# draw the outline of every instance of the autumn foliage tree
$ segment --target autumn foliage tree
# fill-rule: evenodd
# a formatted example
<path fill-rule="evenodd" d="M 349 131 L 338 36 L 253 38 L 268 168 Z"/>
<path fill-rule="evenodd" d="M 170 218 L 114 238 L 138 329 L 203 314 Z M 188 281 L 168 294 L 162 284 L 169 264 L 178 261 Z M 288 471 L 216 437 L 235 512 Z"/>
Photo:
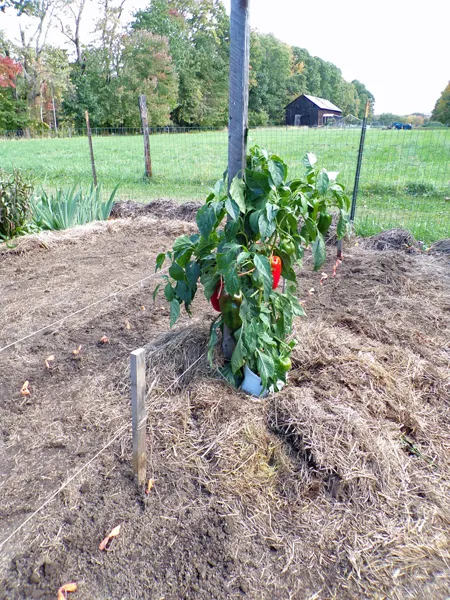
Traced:
<path fill-rule="evenodd" d="M 16 92 L 16 82 L 17 78 L 22 72 L 22 65 L 9 57 L 0 55 L 0 130 L 20 129 L 27 124 L 27 115 L 25 103 L 18 98 Z"/>
<path fill-rule="evenodd" d="M 14 88 L 16 87 L 15 83 L 17 75 L 22 72 L 22 66 L 9 57 L 7 56 L 0 56 L 0 88 Z"/>
<path fill-rule="evenodd" d="M 434 121 L 438 121 L 446 125 L 450 125 L 450 80 L 448 84 L 437 101 L 432 114 L 431 119 Z"/>

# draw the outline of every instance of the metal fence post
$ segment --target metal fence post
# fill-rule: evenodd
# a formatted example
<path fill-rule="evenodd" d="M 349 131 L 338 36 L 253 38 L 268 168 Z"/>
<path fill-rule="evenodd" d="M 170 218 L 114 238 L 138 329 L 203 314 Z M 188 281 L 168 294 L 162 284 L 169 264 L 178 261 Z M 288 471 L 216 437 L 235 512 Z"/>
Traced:
<path fill-rule="evenodd" d="M 365 137 L 367 125 L 367 119 L 370 107 L 370 103 L 368 100 L 365 108 L 365 112 L 361 130 L 360 140 L 355 177 L 350 214 L 350 221 L 353 226 L 355 215 L 357 198 L 359 187 L 360 176 L 364 147 Z M 337 249 L 337 258 L 342 260 L 342 247 L 343 243 L 342 240 L 338 240 Z"/>
<path fill-rule="evenodd" d="M 367 125 L 367 119 L 369 111 L 370 105 L 369 100 L 366 104 L 365 112 L 361 132 L 360 143 L 359 147 L 357 163 L 354 186 L 353 191 L 351 208 L 350 215 L 350 220 L 353 225 L 355 216 L 357 197 L 359 188 L 359 184 L 362 161 L 364 149 L 365 137 Z"/>

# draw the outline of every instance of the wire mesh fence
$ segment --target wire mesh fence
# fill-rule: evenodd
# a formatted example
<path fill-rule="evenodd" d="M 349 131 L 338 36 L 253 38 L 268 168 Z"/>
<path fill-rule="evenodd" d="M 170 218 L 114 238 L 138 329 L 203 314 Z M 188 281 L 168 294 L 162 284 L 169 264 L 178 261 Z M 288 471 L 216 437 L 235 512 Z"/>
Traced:
<path fill-rule="evenodd" d="M 360 234 L 371 234 L 391 227 L 403 227 L 410 230 L 416 238 L 429 242 L 450 236 L 450 129 L 387 130 L 368 127 L 366 134 L 356 212 L 355 227 Z M 223 129 L 164 127 L 149 130 L 153 177 L 148 180 L 144 175 L 143 142 L 140 128 L 92 129 L 97 176 L 106 192 L 119 185 L 117 197 L 122 200 L 149 201 L 156 198 L 203 199 L 217 179 L 221 178 L 227 163 L 228 131 Z M 90 186 L 92 178 L 86 130 L 61 130 L 27 139 L 5 131 L 0 138 L 0 164 L 3 169 L 21 168 L 28 172 L 33 179 L 36 187 L 42 186 L 48 190 L 75 185 Z M 258 144 L 281 156 L 289 166 L 291 177 L 301 176 L 304 171 L 302 159 L 307 152 L 315 152 L 322 167 L 341 172 L 340 178 L 350 194 L 353 188 L 362 124 L 352 122 L 346 128 L 342 125 L 322 128 L 280 127 L 250 129 L 248 139 L 249 145 Z"/>

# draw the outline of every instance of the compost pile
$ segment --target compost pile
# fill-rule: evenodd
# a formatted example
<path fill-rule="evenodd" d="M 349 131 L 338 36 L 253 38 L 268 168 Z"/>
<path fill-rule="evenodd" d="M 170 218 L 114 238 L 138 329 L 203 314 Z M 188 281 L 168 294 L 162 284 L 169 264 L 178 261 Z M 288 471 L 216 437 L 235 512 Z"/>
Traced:
<path fill-rule="evenodd" d="M 334 257 L 330 255 L 322 273 L 312 273 L 308 259 L 300 276 L 300 297 L 308 317 L 296 322 L 297 345 L 287 388 L 264 399 L 250 398 L 229 387 L 217 370 L 210 368 L 205 355 L 213 310 L 200 296 L 193 304 L 194 317 L 167 334 L 167 313 L 163 300 L 158 300 L 149 319 L 151 288 L 128 295 L 126 313 L 118 305 L 95 315 L 67 333 L 72 348 L 81 331 L 98 339 L 106 324 L 131 314 L 131 305 L 146 304 L 133 338 L 126 326 L 119 336 L 125 349 L 108 344 L 83 364 L 83 385 L 75 377 L 79 364 L 55 374 L 47 392 L 55 397 L 46 403 L 46 383 L 41 382 L 41 414 L 46 407 L 47 431 L 55 448 L 63 437 L 50 421 L 52 405 L 64 427 L 64 443 L 70 447 L 60 481 L 73 472 L 71 457 L 81 455 L 77 466 L 87 461 L 129 414 L 128 351 L 146 343 L 149 420 L 148 437 L 148 476 L 154 480 L 148 494 L 142 494 L 133 483 L 129 434 L 116 442 L 97 460 L 95 468 L 71 483 L 39 516 L 20 539 L 8 545 L 0 574 L 5 579 L 0 597 L 54 598 L 59 585 L 77 580 L 80 588 L 70 598 L 254 599 L 446 598 L 450 583 L 450 263 L 447 256 L 410 252 L 408 246 L 380 251 L 359 242 L 347 248 L 333 278 Z M 0 518 L 6 519 L 8 532 L 36 507 L 37 475 L 29 470 L 10 496 L 11 480 L 5 481 L 6 498 Z M 157 233 L 158 224 L 148 220 L 144 230 L 136 219 L 123 225 L 127 240 L 134 229 L 136 243 Z M 98 551 L 99 541 L 120 522 L 122 531 L 107 553 Z M 15 452 L 24 452 L 10 417 L 8 439 Z M 97 235 L 98 251 L 106 254 L 101 239 L 120 235 L 121 221 L 117 219 L 114 231 Z M 100 417 L 83 420 L 100 405 L 99 388 L 103 391 Z M 170 245 L 170 225 L 164 226 L 165 244 Z M 174 231 L 188 227 L 174 220 Z M 58 344 L 63 347 L 65 333 L 61 331 Z M 50 253 L 42 267 L 48 268 Z"/>

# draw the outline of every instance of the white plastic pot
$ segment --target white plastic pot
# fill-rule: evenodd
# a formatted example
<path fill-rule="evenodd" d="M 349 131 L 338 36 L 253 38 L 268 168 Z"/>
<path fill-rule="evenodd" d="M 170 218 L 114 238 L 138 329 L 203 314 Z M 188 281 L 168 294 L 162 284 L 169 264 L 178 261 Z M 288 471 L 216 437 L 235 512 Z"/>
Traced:
<path fill-rule="evenodd" d="M 262 382 L 261 378 L 245 365 L 244 368 L 244 379 L 241 386 L 241 390 L 242 390 L 248 394 L 258 397 L 266 397 L 269 391 L 263 389 Z"/>

